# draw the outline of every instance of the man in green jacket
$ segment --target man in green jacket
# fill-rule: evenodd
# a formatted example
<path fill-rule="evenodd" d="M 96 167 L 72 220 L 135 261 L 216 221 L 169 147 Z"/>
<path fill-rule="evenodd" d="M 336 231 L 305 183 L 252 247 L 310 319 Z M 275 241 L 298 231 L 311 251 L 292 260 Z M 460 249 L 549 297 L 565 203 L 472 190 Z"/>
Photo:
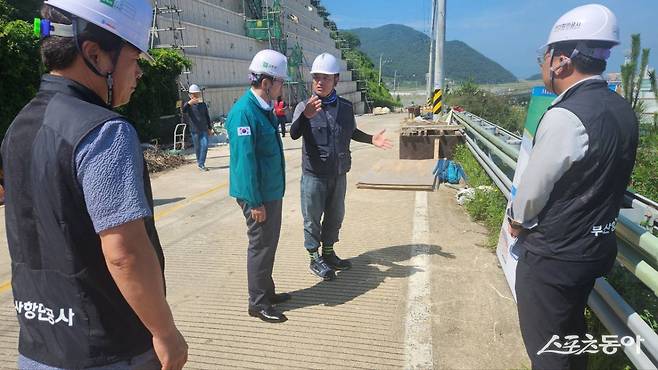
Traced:
<path fill-rule="evenodd" d="M 248 272 L 249 305 L 248 312 L 250 316 L 257 317 L 266 322 L 284 322 L 288 318 L 272 306 L 292 298 L 288 293 L 276 294 L 272 274 L 273 266 L 281 228 L 282 199 L 285 191 L 285 165 L 281 138 L 277 133 L 278 122 L 273 112 L 273 101 L 282 94 L 284 81 L 288 78 L 286 57 L 277 51 L 265 49 L 257 53 L 249 66 L 251 87 L 235 104 L 229 113 L 226 124 L 230 143 L 230 195 L 236 199 L 245 216 L 249 241 L 247 258 Z"/>

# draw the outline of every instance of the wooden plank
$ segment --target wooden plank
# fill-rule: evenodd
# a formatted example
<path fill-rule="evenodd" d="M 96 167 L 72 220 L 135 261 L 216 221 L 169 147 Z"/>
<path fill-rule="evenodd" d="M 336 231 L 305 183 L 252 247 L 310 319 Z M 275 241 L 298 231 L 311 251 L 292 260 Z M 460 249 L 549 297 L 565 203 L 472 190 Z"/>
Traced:
<path fill-rule="evenodd" d="M 456 125 L 440 125 L 426 124 L 422 124 L 420 125 L 416 124 L 412 125 L 410 124 L 408 125 L 403 125 L 402 124 L 401 129 L 406 130 L 423 129 L 432 130 L 448 130 L 453 131 L 461 129 L 464 126 Z"/>
<path fill-rule="evenodd" d="M 363 188 L 365 187 L 383 189 L 397 189 L 408 188 L 411 190 L 426 190 L 431 191 L 434 184 L 434 175 L 431 173 L 435 165 L 436 161 L 432 159 L 426 160 L 399 160 L 383 159 L 376 162 L 371 168 L 357 183 L 357 188 Z"/>
<path fill-rule="evenodd" d="M 392 190 L 415 191 L 426 191 L 431 192 L 434 190 L 433 187 L 421 186 L 406 186 L 384 185 L 357 184 L 357 189 L 384 190 Z"/>

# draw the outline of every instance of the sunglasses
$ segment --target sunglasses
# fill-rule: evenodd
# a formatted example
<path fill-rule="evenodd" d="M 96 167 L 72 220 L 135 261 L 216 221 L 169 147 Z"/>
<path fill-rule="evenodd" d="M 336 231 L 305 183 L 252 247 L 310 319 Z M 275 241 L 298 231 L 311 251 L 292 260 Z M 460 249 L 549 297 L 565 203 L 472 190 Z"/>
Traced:
<path fill-rule="evenodd" d="M 549 50 L 544 50 L 539 53 L 536 58 L 537 62 L 540 67 L 545 63 L 547 55 L 548 56 L 552 58 L 553 57 L 554 49 L 551 48 L 549 53 Z"/>

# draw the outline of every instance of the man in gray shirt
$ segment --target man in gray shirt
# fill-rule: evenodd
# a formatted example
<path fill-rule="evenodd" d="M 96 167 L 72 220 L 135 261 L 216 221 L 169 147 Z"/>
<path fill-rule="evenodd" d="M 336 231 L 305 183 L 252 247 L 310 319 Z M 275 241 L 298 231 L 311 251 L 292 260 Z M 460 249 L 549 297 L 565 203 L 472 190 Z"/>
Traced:
<path fill-rule="evenodd" d="M 521 176 L 508 213 L 511 234 L 518 237 L 519 259 L 516 271 L 516 292 L 521 332 L 533 369 L 587 369 L 587 354 L 573 355 L 559 353 L 563 345 L 572 335 L 586 341 L 584 309 L 596 278 L 604 275 L 612 268 L 617 252 L 614 232 L 618 214 L 634 163 L 638 140 L 638 123 L 632 108 L 621 96 L 610 90 L 600 75 L 604 72 L 611 48 L 619 43 L 619 31 L 615 15 L 603 5 L 591 4 L 573 9 L 562 16 L 555 24 L 539 60 L 545 87 L 559 95 L 541 119 L 527 167 Z"/>

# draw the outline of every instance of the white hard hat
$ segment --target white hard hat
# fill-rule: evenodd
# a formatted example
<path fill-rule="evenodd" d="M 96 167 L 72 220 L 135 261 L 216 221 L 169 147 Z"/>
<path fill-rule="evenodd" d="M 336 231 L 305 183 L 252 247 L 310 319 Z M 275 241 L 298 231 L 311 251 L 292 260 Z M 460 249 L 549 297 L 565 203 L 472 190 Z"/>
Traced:
<path fill-rule="evenodd" d="M 619 27 L 616 17 L 612 11 L 603 5 L 597 4 L 587 4 L 589 5 L 580 6 L 569 11 L 559 18 L 552 28 L 547 42 L 544 47 L 557 43 L 567 41 L 595 41 L 608 42 L 612 46 L 620 44 L 619 37 Z"/>
<path fill-rule="evenodd" d="M 312 68 L 310 73 L 313 74 L 317 73 L 330 75 L 339 74 L 341 69 L 339 61 L 336 57 L 328 53 L 322 53 L 316 57 L 313 63 Z"/>
<path fill-rule="evenodd" d="M 281 53 L 270 49 L 266 49 L 258 52 L 254 57 L 249 67 L 249 71 L 257 75 L 264 74 L 269 76 L 286 80 L 288 79 L 288 68 L 287 57 Z"/>
<path fill-rule="evenodd" d="M 198 85 L 194 84 L 191 84 L 188 90 L 189 93 L 200 93 L 201 91 L 201 90 Z"/>
<path fill-rule="evenodd" d="M 46 0 L 45 4 L 58 8 L 108 31 L 120 37 L 141 51 L 151 61 L 152 57 L 148 54 L 149 38 L 153 13 L 153 8 L 150 0 Z"/>

